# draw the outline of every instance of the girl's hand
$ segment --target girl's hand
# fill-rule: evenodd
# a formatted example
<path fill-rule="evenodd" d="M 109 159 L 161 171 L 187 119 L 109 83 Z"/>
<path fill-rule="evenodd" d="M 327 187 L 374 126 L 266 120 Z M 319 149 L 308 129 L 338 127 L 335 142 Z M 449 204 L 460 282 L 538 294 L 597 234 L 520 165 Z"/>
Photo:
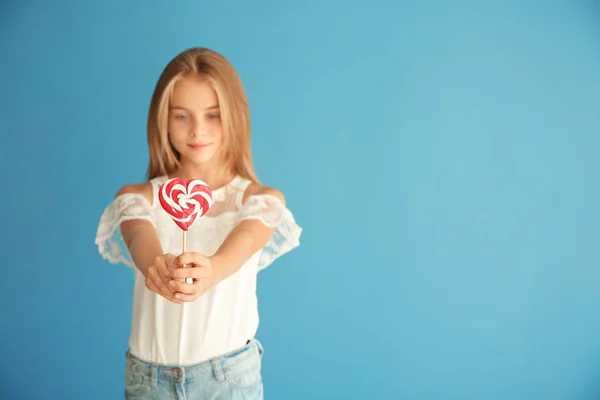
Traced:
<path fill-rule="evenodd" d="M 164 272 L 171 279 L 168 285 L 175 295 L 175 299 L 187 302 L 192 302 L 208 291 L 220 281 L 217 270 L 213 265 L 210 258 L 197 253 L 188 252 L 182 254 L 174 260 L 174 267 L 170 268 Z M 185 278 L 193 278 L 194 282 L 190 284 L 185 282 Z"/>
<path fill-rule="evenodd" d="M 173 267 L 175 256 L 171 254 L 165 254 L 165 255 L 157 257 L 154 261 L 153 265 L 149 267 L 146 276 L 146 287 L 152 291 L 177 304 L 181 304 L 181 301 L 174 297 L 174 290 L 169 287 L 168 284 L 171 280 L 165 275 L 164 271 L 167 271 L 169 267 Z"/>

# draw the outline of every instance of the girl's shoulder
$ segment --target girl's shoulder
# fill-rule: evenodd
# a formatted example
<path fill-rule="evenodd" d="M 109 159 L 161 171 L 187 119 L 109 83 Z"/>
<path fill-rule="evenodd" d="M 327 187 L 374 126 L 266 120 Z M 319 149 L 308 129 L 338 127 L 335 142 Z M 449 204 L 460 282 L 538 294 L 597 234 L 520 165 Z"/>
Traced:
<path fill-rule="evenodd" d="M 272 196 L 276 198 L 285 206 L 285 198 L 282 192 L 275 188 L 267 186 L 252 182 L 253 183 L 249 183 L 243 195 L 242 199 L 242 203 L 245 203 L 247 199 L 251 196 Z"/>
<path fill-rule="evenodd" d="M 152 186 L 151 182 L 143 182 L 145 183 L 129 184 L 125 185 L 119 189 L 114 198 L 116 198 L 122 195 L 129 194 L 136 194 L 143 195 L 151 204 L 153 199 L 153 193 Z"/>
<path fill-rule="evenodd" d="M 119 189 L 114 198 L 116 198 L 122 195 L 141 195 L 151 204 L 153 204 L 153 199 L 161 183 L 162 183 L 166 180 L 166 176 L 159 176 L 142 183 L 128 184 L 125 185 Z"/>

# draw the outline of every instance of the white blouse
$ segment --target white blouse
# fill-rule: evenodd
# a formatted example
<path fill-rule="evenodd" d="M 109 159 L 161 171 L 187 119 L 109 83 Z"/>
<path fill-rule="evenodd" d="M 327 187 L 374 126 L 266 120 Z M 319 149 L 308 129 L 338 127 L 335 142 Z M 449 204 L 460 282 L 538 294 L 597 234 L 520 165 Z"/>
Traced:
<path fill-rule="evenodd" d="M 242 202 L 244 192 L 251 181 L 238 176 L 225 186 L 213 191 L 213 205 L 207 214 L 199 218 L 187 232 L 186 251 L 200 253 L 207 256 L 213 255 L 227 236 L 240 221 L 248 219 L 260 219 L 267 227 L 275 227 L 275 232 L 265 247 L 256 253 L 237 271 L 195 301 L 175 304 L 146 288 L 144 275 L 137 269 L 133 268 L 135 275 L 132 320 L 129 344 L 131 353 L 143 360 L 159 364 L 189 366 L 242 347 L 257 332 L 259 320 L 256 291 L 257 273 L 269 265 L 277 258 L 298 246 L 302 228 L 297 225 L 292 214 L 278 198 L 268 195 L 250 195 Z M 168 178 L 160 177 L 151 180 L 154 201 L 150 202 L 141 194 L 120 194 L 104 211 L 101 217 L 95 241 L 102 257 L 112 263 L 121 263 L 134 268 L 134 264 L 119 230 L 121 223 L 133 219 L 144 219 L 150 221 L 157 231 L 164 253 L 182 254 L 182 231 L 162 208 L 157 198 L 158 188 Z"/>

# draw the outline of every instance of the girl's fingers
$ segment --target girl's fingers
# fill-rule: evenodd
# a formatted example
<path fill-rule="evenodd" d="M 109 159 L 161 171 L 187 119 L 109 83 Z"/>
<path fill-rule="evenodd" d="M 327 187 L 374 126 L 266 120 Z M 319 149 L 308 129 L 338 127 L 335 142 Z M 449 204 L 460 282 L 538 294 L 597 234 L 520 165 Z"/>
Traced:
<path fill-rule="evenodd" d="M 188 282 L 180 283 L 174 283 L 172 286 L 176 294 L 189 294 L 187 295 L 195 294 L 201 292 L 204 286 L 202 280 L 196 280 L 192 283 L 186 283 Z"/>
<path fill-rule="evenodd" d="M 146 285 L 148 289 L 154 292 L 158 293 L 158 290 L 152 280 L 148 279 L 146 281 Z"/>
<path fill-rule="evenodd" d="M 200 297 L 203 293 L 204 292 L 200 292 L 200 293 L 191 294 L 177 293 L 176 295 L 178 299 L 184 302 L 190 302 L 194 301 Z"/>
<path fill-rule="evenodd" d="M 207 267 L 197 266 L 189 266 L 191 267 L 175 268 L 170 268 L 163 271 L 163 275 L 175 279 L 181 280 L 187 278 L 201 279 L 204 278 L 213 278 L 214 272 L 211 268 Z"/>
<path fill-rule="evenodd" d="M 186 267 L 184 268 L 171 268 L 164 271 L 163 274 L 173 279 L 178 279 L 193 278 L 198 279 L 204 276 L 203 268 L 199 267 Z"/>
<path fill-rule="evenodd" d="M 156 283 L 159 289 L 164 290 L 165 288 L 168 293 L 172 295 L 174 292 L 167 286 L 170 280 L 167 273 L 164 271 L 168 271 L 167 261 L 160 257 L 156 257 L 154 265 L 150 268 L 153 268 L 156 273 L 156 279 L 160 279 L 162 282 L 162 286 L 158 281 Z M 155 280 L 154 274 L 149 271 L 148 274 Z M 185 280 L 181 280 L 182 282 Z"/>
<path fill-rule="evenodd" d="M 194 294 L 199 292 L 204 288 L 201 280 L 197 280 L 193 283 L 187 283 L 183 282 L 183 283 L 172 280 L 168 283 L 170 287 L 176 295 L 179 294 Z"/>
<path fill-rule="evenodd" d="M 155 268 L 150 267 L 149 272 L 149 278 L 153 285 L 156 290 L 153 290 L 160 295 L 172 301 L 179 303 L 178 299 L 175 299 L 173 293 L 167 286 L 163 280 L 158 274 Z"/>
<path fill-rule="evenodd" d="M 174 286 L 177 290 L 175 297 L 180 300 L 184 302 L 190 302 L 194 301 L 204 294 L 210 286 L 209 282 L 206 280 L 199 280 L 191 284 L 181 284 Z"/>
<path fill-rule="evenodd" d="M 188 264 L 202 265 L 207 261 L 207 257 L 195 252 L 188 252 L 180 255 L 181 256 L 176 257 L 174 261 L 176 265 L 181 266 Z"/>
<path fill-rule="evenodd" d="M 148 279 L 145 285 L 149 288 L 148 289 L 164 297 L 173 302 L 181 305 L 181 301 L 174 298 L 172 295 L 166 296 L 157 288 L 154 282 L 150 279 Z"/>

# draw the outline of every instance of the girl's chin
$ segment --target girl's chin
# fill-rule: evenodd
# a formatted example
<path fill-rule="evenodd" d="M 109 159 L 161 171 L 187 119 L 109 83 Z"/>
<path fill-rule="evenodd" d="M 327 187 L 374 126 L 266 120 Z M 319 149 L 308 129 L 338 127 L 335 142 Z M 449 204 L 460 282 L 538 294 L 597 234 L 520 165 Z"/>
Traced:
<path fill-rule="evenodd" d="M 188 164 L 200 166 L 215 162 L 214 161 L 213 153 L 209 154 L 198 154 L 198 152 L 195 152 L 195 154 L 185 154 L 184 157 L 186 163 Z"/>

